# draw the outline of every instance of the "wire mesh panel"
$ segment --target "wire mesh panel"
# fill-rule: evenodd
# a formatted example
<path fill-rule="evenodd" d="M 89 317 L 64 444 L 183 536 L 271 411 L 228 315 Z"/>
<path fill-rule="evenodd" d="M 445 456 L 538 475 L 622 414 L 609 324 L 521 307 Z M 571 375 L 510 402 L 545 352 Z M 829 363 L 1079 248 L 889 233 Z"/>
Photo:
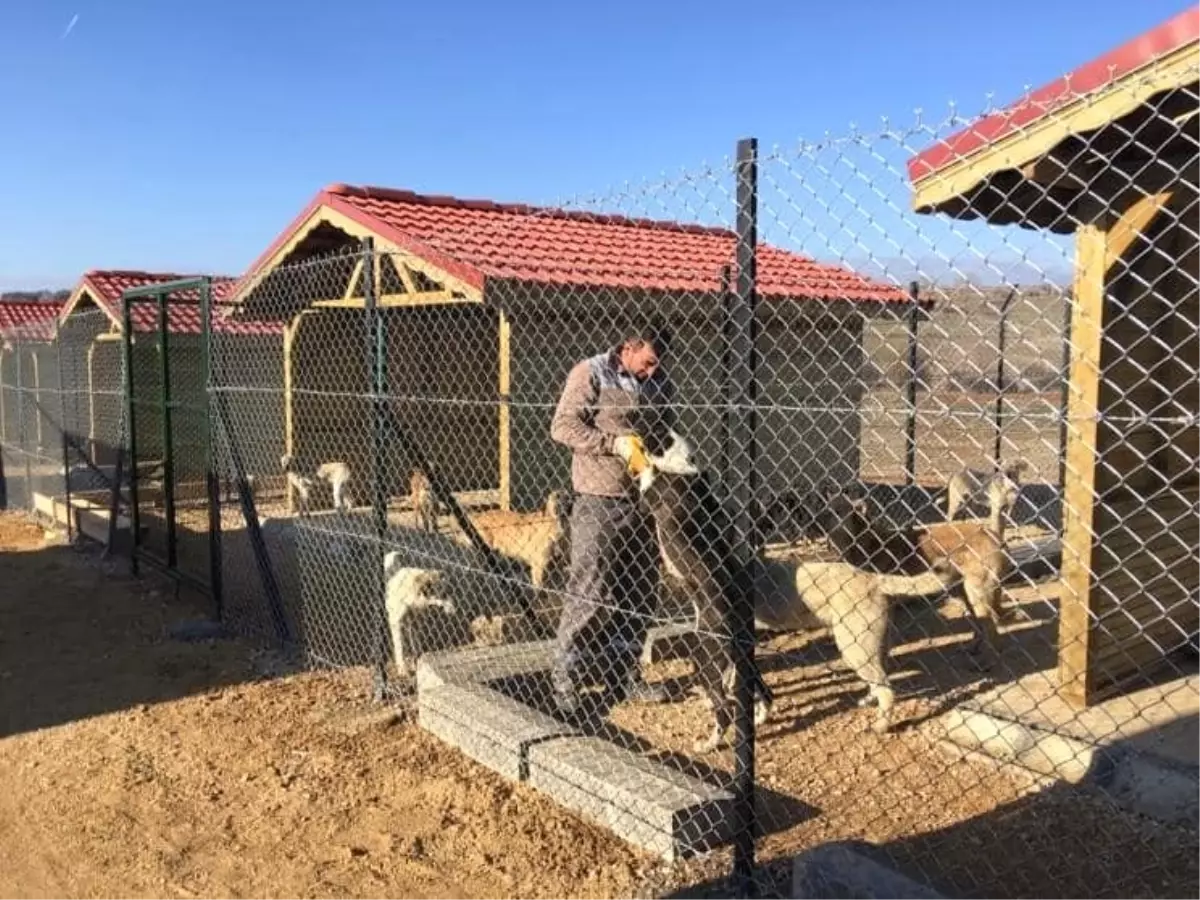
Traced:
<path fill-rule="evenodd" d="M 236 282 L 213 281 L 208 322 L 196 288 L 131 301 L 128 345 L 100 310 L 75 310 L 56 333 L 10 335 L 0 355 L 0 439 L 9 507 L 34 508 L 44 492 L 107 504 L 121 446 L 133 446 L 143 547 L 213 587 L 230 628 L 301 653 L 311 665 L 347 670 L 462 752 L 674 863 L 672 884 L 733 872 L 740 893 L 756 860 L 760 892 L 791 889 L 766 879 L 795 855 L 832 841 L 867 841 L 892 865 L 950 895 L 1195 895 L 1200 520 L 1198 516 L 1197 85 L 1168 57 L 1139 72 L 976 120 L 918 121 L 764 149 L 743 141 L 735 158 L 672 178 L 545 209 L 341 186 L 329 189 L 344 215 L 378 224 L 376 240 L 348 235 L 331 215 Z"/>

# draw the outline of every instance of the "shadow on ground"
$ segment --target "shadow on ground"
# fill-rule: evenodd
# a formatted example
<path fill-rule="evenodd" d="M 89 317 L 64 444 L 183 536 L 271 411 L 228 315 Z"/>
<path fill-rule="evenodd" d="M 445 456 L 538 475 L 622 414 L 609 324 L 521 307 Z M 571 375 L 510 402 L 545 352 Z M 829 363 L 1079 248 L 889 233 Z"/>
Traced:
<path fill-rule="evenodd" d="M 928 832 L 880 844 L 853 841 L 853 850 L 947 897 L 1136 897 L 1193 898 L 1200 895 L 1200 862 L 1196 824 L 1169 825 L 1129 811 L 1116 804 L 1110 757 L 1098 758 L 1085 778 L 1077 784 L 1057 783 L 971 819 Z M 791 897 L 792 858 L 760 859 L 756 879 L 759 896 Z M 671 898 L 732 897 L 729 877 L 724 875 L 656 895 Z M 892 896 L 883 892 L 864 892 L 860 877 L 856 892 L 845 893 L 844 883 L 856 880 L 856 873 L 821 872 L 828 881 L 823 891 L 803 895 L 817 897 Z M 1196 717 L 1191 714 L 1163 727 L 1196 730 Z M 1136 746 L 1117 743 L 1111 754 L 1137 752 Z"/>
<path fill-rule="evenodd" d="M 207 599 L 186 591 L 177 592 L 173 584 L 150 572 L 137 580 L 129 575 L 126 560 L 100 561 L 98 547 L 42 546 L 42 530 L 16 514 L 0 515 L 0 716 L 0 738 L 146 704 L 153 704 L 257 679 L 268 673 L 265 662 L 280 670 L 280 662 L 254 658 L 243 643 L 226 639 L 177 640 L 170 636 L 174 626 L 206 616 Z"/>

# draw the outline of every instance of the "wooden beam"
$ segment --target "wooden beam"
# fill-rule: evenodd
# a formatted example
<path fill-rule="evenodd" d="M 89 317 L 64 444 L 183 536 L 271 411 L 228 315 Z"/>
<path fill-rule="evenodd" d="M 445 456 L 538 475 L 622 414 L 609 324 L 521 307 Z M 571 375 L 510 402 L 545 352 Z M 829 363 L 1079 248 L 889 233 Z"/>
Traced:
<path fill-rule="evenodd" d="M 295 455 L 294 374 L 294 352 L 300 326 L 305 317 L 311 314 L 311 310 L 304 310 L 295 315 L 285 326 L 283 337 L 284 423 L 284 452 L 289 455 Z M 289 514 L 295 514 L 295 496 L 293 488 L 289 480 L 286 490 L 286 503 Z"/>
<path fill-rule="evenodd" d="M 404 293 L 383 294 L 376 299 L 379 307 L 412 307 L 430 305 L 465 304 L 474 304 L 480 301 L 449 291 L 427 291 L 414 294 Z M 327 309 L 341 308 L 346 309 L 364 309 L 364 302 L 362 297 L 336 300 L 324 300 L 312 301 L 312 308 Z"/>
<path fill-rule="evenodd" d="M 405 288 L 406 292 L 414 294 L 420 293 L 418 292 L 412 270 L 409 266 L 406 261 L 399 257 L 393 257 L 393 264 Z"/>
<path fill-rule="evenodd" d="M 1019 168 L 1023 178 L 1044 187 L 1075 191 L 1085 191 L 1092 185 L 1102 170 L 1103 161 L 1095 159 L 1082 159 L 1062 160 L 1052 153 L 1035 160 L 1024 164 Z"/>
<path fill-rule="evenodd" d="M 351 301 L 355 296 L 355 292 L 364 267 L 363 259 L 360 257 L 356 261 L 351 273 L 342 297 L 342 301 Z"/>
<path fill-rule="evenodd" d="M 911 204 L 913 209 L 924 211 L 965 195 L 992 174 L 1002 170 L 1015 169 L 1046 154 L 1068 137 L 1097 129 L 1110 123 L 1140 106 L 1162 91 L 1181 88 L 1195 81 L 1197 64 L 1200 59 L 1200 45 L 1192 43 L 1156 60 L 1150 64 L 1108 84 L 1102 89 L 1083 96 L 993 143 L 984 146 L 914 182 Z"/>
<path fill-rule="evenodd" d="M 1123 265 L 1124 256 L 1170 200 L 1168 193 L 1147 195 L 1130 205 L 1114 222 L 1106 212 L 1078 230 L 1072 331 L 1063 497 L 1063 528 L 1059 641 L 1059 680 L 1063 697 L 1079 708 L 1089 705 L 1094 687 L 1090 648 L 1096 472 L 1099 449 L 1097 441 L 1105 320 L 1105 298 L 1114 268 Z"/>
<path fill-rule="evenodd" d="M 502 510 L 510 510 L 512 501 L 511 468 L 511 323 L 505 312 L 499 312 L 498 335 L 499 342 L 498 353 L 499 370 L 498 389 L 500 399 L 498 428 L 499 436 L 499 505 Z"/>

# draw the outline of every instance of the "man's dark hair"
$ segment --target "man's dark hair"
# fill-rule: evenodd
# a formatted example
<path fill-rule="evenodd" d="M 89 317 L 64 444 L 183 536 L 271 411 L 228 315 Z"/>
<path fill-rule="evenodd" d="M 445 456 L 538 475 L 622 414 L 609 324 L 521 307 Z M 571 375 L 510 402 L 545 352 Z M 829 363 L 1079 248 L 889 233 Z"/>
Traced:
<path fill-rule="evenodd" d="M 656 318 L 631 328 L 622 342 L 622 346 L 645 343 L 649 344 L 659 356 L 663 356 L 669 351 L 671 333 L 668 325 L 660 319 Z"/>

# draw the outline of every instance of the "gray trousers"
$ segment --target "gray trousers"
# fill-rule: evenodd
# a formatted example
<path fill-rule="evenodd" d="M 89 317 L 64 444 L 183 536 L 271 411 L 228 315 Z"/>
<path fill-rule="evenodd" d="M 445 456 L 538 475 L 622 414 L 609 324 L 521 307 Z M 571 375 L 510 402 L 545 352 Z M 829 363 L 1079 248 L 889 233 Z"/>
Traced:
<path fill-rule="evenodd" d="M 557 636 L 555 666 L 559 677 L 569 678 L 577 687 L 596 678 L 610 685 L 622 684 L 635 674 L 646 632 L 656 611 L 659 570 L 659 547 L 651 518 L 635 500 L 576 495 L 570 519 L 571 568 Z"/>

